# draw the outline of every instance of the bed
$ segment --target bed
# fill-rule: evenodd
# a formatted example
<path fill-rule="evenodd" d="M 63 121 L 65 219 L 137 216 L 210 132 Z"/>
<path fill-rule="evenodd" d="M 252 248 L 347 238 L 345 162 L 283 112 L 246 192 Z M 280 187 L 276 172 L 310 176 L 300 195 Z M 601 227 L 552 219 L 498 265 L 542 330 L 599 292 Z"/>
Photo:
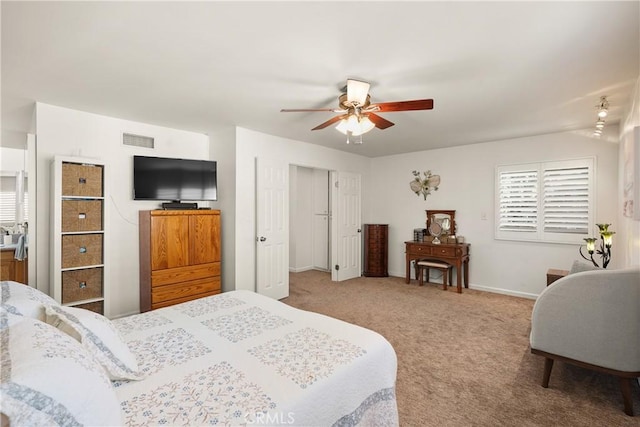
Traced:
<path fill-rule="evenodd" d="M 375 332 L 329 317 L 296 309 L 249 291 L 233 291 L 112 321 L 91 312 L 60 306 L 41 293 L 27 308 L 16 303 L 15 289 L 3 281 L 2 292 L 2 412 L 12 418 L 12 425 L 44 421 L 61 424 L 66 419 L 50 409 L 33 409 L 33 389 L 43 395 L 60 393 L 47 387 L 42 374 L 20 377 L 15 369 L 24 359 L 24 349 L 19 358 L 15 351 L 26 346 L 18 342 L 34 328 L 51 334 L 64 332 L 65 337 L 47 338 L 47 343 L 58 341 L 75 349 L 65 353 L 85 357 L 79 363 L 85 378 L 100 376 L 91 360 L 103 367 L 103 377 L 95 379 L 90 396 L 63 397 L 56 402 L 67 409 L 67 416 L 80 424 L 144 426 L 149 425 L 209 425 L 398 426 L 395 386 L 397 362 L 394 350 L 384 338 Z M 53 365 L 51 354 L 58 355 L 63 352 L 56 349 L 41 358 Z M 65 368 L 64 380 L 73 383 L 69 368 Z M 41 351 L 43 342 L 30 346 Z M 36 350 L 26 359 L 39 357 Z"/>

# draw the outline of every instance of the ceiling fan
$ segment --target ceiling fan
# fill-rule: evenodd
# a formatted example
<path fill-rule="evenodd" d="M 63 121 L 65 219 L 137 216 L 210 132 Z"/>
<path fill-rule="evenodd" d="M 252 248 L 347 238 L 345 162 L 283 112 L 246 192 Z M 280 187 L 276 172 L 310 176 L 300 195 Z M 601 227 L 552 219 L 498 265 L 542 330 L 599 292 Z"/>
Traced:
<path fill-rule="evenodd" d="M 362 143 L 361 135 L 376 127 L 382 130 L 391 127 L 394 123 L 378 115 L 377 113 L 433 109 L 433 99 L 427 99 L 389 102 L 371 104 L 369 92 L 370 84 L 366 82 L 353 79 L 348 79 L 342 94 L 338 97 L 339 108 L 335 109 L 328 108 L 318 109 L 281 109 L 281 112 L 334 112 L 339 114 L 315 127 L 311 130 L 323 129 L 337 122 L 336 129 L 347 135 L 347 143 L 351 143 L 351 137 L 361 137 L 352 142 Z"/>

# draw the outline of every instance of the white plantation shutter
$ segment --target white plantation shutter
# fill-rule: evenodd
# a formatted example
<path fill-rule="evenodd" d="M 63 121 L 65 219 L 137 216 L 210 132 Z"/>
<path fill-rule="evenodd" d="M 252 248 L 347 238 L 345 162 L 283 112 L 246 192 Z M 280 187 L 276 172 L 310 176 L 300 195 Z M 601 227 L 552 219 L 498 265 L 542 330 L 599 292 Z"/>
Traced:
<path fill-rule="evenodd" d="M 500 172 L 499 197 L 499 216 L 498 229 L 504 231 L 510 231 L 535 232 L 537 229 L 537 216 L 538 212 L 537 191 L 538 186 L 537 179 L 537 170 L 526 170 L 522 171 L 510 171 Z"/>
<path fill-rule="evenodd" d="M 579 160 L 563 161 L 496 167 L 496 238 L 500 239 L 568 243 L 581 243 L 583 238 L 588 236 L 589 227 L 593 222 L 593 189 L 594 159 L 581 159 Z"/>
<path fill-rule="evenodd" d="M 0 223 L 2 226 L 11 227 L 16 223 L 16 214 L 17 210 L 16 205 L 16 178 L 12 176 L 2 176 L 0 184 Z M 28 217 L 28 195 L 26 190 L 24 194 L 23 214 L 24 216 L 23 221 L 26 221 Z M 26 189 L 26 179 L 24 187 Z"/>
<path fill-rule="evenodd" d="M 589 167 L 584 167 L 564 169 L 548 169 L 544 171 L 544 180 L 543 184 L 544 190 L 543 208 L 544 216 L 544 232 L 555 233 L 576 233 L 587 234 L 589 227 Z"/>
<path fill-rule="evenodd" d="M 15 204 L 16 202 L 15 191 L 0 191 L 0 223 L 6 226 L 12 225 L 15 221 Z"/>

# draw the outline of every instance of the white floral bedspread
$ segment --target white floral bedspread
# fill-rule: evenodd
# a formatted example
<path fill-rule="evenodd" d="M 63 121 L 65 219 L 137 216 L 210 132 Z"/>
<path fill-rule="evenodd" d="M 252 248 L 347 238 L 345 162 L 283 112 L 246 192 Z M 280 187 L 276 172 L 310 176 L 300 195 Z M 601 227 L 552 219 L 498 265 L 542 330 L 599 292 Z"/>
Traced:
<path fill-rule="evenodd" d="M 397 362 L 394 350 L 384 338 L 375 332 L 329 317 L 296 309 L 274 300 L 248 291 L 233 291 L 121 319 L 114 321 L 147 377 L 141 381 L 114 382 L 127 426 L 163 425 L 199 425 L 398 426 L 398 419 L 395 392 Z"/>

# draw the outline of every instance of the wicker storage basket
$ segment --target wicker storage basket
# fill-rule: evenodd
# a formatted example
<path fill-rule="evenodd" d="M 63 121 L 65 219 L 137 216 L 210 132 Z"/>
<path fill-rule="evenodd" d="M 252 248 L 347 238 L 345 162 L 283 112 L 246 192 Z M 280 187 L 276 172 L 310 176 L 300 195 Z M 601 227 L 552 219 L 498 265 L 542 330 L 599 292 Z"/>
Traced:
<path fill-rule="evenodd" d="M 76 305 L 73 307 L 85 309 L 101 314 L 104 314 L 104 305 L 103 301 L 97 301 L 95 302 L 88 303 L 84 304 Z"/>
<path fill-rule="evenodd" d="M 62 200 L 62 232 L 98 231 L 103 230 L 102 208 L 103 200 Z"/>
<path fill-rule="evenodd" d="M 66 271 L 62 272 L 62 304 L 103 297 L 103 268 L 90 268 L 80 270 Z"/>
<path fill-rule="evenodd" d="M 66 235 L 62 236 L 62 268 L 69 268 L 95 265 L 103 264 L 103 238 L 102 234 L 85 234 L 81 235 Z"/>
<path fill-rule="evenodd" d="M 87 165 L 71 163 L 62 163 L 62 196 L 76 196 L 99 197 L 103 197 L 103 167 L 99 165 Z"/>

